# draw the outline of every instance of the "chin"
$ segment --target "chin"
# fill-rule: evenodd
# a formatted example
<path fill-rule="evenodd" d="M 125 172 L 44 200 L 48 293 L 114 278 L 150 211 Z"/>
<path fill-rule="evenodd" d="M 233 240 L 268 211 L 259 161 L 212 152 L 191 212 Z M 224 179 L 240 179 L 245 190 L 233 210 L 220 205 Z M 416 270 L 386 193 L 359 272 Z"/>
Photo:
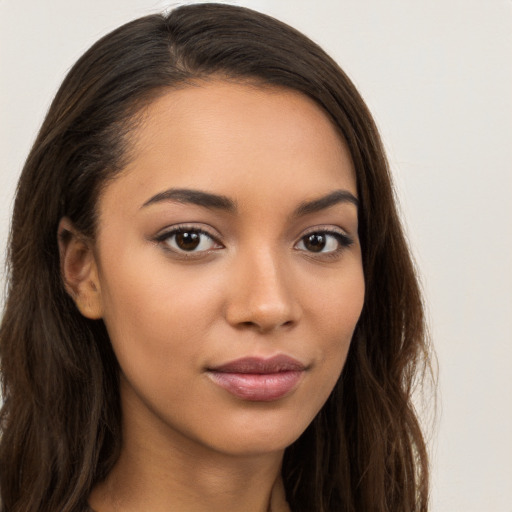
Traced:
<path fill-rule="evenodd" d="M 221 424 L 207 444 L 219 452 L 235 456 L 254 456 L 282 452 L 299 438 L 309 425 L 310 421 L 299 422 L 296 415 L 286 418 L 272 418 L 264 414 L 256 414 L 250 424 L 243 424 L 232 422 L 225 430 Z"/>

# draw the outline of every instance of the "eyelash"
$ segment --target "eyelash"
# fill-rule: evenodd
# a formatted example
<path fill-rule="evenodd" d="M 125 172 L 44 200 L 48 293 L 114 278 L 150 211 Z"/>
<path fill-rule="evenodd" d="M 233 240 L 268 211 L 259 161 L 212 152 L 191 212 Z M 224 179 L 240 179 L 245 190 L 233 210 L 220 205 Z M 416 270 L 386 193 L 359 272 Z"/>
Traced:
<path fill-rule="evenodd" d="M 330 258 L 337 258 L 343 250 L 351 246 L 355 242 L 352 238 L 346 234 L 336 230 L 328 229 L 316 228 L 306 233 L 305 233 L 295 245 L 294 247 L 302 243 L 304 245 L 305 240 L 313 235 L 328 237 L 331 237 L 335 239 L 337 243 L 337 247 L 333 250 L 325 252 L 321 251 L 316 252 L 314 251 L 306 251 L 307 255 L 311 257 Z"/>
<path fill-rule="evenodd" d="M 224 247 L 217 239 L 217 238 L 207 231 L 197 227 L 183 225 L 185 226 L 178 226 L 168 230 L 158 235 L 155 239 L 155 241 L 163 246 L 165 250 L 186 258 L 196 257 L 211 253 L 213 250 L 217 250 Z M 212 244 L 219 246 L 201 251 L 187 251 L 178 247 L 171 247 L 168 241 L 174 237 L 181 235 L 187 234 L 198 235 L 205 237 L 211 240 Z M 203 240 L 199 240 L 199 246 Z"/>
<path fill-rule="evenodd" d="M 186 258 L 200 257 L 209 254 L 213 251 L 224 248 L 217 238 L 207 231 L 199 227 L 182 225 L 172 228 L 156 236 L 154 240 L 163 246 L 165 250 Z M 353 239 L 349 236 L 336 230 L 316 228 L 301 236 L 301 238 L 294 244 L 294 248 L 299 251 L 304 251 L 309 257 L 326 258 L 336 258 L 345 249 L 349 247 L 353 244 Z M 217 247 L 196 251 L 194 250 L 188 251 L 178 247 L 171 247 L 168 240 L 173 238 L 175 244 L 175 237 L 181 235 L 189 234 L 202 236 L 210 239 L 212 244 L 217 245 Z M 333 237 L 336 241 L 338 246 L 333 250 L 324 252 L 323 248 L 319 251 L 309 251 L 305 246 L 305 240 L 313 235 L 328 237 Z M 304 249 L 297 249 L 298 244 L 303 244 Z M 198 247 L 203 242 L 199 239 Z"/>

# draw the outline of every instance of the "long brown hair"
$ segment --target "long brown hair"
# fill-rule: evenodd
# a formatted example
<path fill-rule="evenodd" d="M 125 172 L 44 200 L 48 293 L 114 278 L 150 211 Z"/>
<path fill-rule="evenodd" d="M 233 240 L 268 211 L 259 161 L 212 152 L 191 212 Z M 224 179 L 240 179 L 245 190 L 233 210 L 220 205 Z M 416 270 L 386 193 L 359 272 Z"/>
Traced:
<path fill-rule="evenodd" d="M 397 512 L 427 511 L 428 465 L 424 440 L 411 400 L 414 385 L 429 359 L 421 296 L 410 254 L 399 222 L 388 167 L 379 135 L 368 109 L 350 80 L 331 58 L 305 36 L 277 20 L 245 8 L 224 5 L 206 4 L 180 7 L 168 15 L 150 15 L 121 26 L 91 47 L 69 72 L 51 106 L 23 170 L 15 202 L 8 256 L 8 293 L 0 333 L 3 403 L 1 414 L 0 485 L 3 512 L 69 512 L 84 509 L 91 488 L 108 474 L 119 454 L 121 444 L 118 366 L 103 322 L 84 319 L 66 293 L 60 275 L 57 234 L 58 220 L 67 215 L 78 229 L 93 238 L 96 226 L 96 201 L 102 185 L 124 167 L 129 156 L 128 134 L 136 126 L 137 112 L 164 91 L 216 75 L 298 90 L 318 103 L 337 126 L 349 148 L 355 168 L 360 202 L 359 220 L 366 288 L 365 304 L 353 338 L 345 368 L 327 403 L 301 437 L 284 453 L 283 474 L 288 501 L 293 511 L 343 512 L 354 511 Z"/>

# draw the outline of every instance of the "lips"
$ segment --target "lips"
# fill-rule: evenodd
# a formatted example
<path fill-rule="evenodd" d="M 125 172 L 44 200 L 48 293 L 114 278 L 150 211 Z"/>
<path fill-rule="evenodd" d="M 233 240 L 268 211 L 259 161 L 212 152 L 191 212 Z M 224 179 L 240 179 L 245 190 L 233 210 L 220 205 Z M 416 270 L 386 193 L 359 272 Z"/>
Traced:
<path fill-rule="evenodd" d="M 277 400 L 288 395 L 296 388 L 306 369 L 304 365 L 295 359 L 283 355 L 279 355 L 268 359 L 253 357 L 239 359 L 208 369 L 207 373 L 214 383 L 236 397 L 243 400 L 267 402 Z"/>

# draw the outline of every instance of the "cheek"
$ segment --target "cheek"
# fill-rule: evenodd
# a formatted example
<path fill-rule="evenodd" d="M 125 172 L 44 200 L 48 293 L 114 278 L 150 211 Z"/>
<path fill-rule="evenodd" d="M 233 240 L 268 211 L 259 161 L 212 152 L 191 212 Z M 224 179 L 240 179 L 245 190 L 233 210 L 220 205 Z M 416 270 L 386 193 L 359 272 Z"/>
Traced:
<path fill-rule="evenodd" d="M 340 372 L 344 365 L 356 325 L 359 319 L 364 304 L 365 290 L 364 277 L 361 267 L 360 270 L 349 275 L 344 279 L 342 284 L 338 289 L 338 293 L 333 295 L 333 299 L 330 307 L 326 304 L 326 316 L 330 320 L 326 320 L 326 324 L 330 326 L 330 334 L 329 338 L 331 342 L 325 354 L 326 358 L 332 358 L 332 361 L 336 361 Z"/>
<path fill-rule="evenodd" d="M 197 266 L 177 264 L 165 256 L 164 252 L 146 241 L 140 241 L 140 235 L 133 240 L 115 240 L 113 236 L 104 241 L 103 247 L 101 275 L 101 292 L 104 305 L 104 315 L 117 325 L 129 325 L 133 328 L 147 329 L 149 333 L 154 330 L 158 331 L 173 328 L 172 332 L 184 330 L 188 332 L 196 328 L 198 322 L 189 320 L 193 312 L 210 310 L 214 305 L 216 295 L 215 290 L 216 284 L 214 280 L 215 274 Z"/>
<path fill-rule="evenodd" d="M 321 407 L 334 387 L 341 373 L 344 366 L 354 331 L 362 310 L 365 294 L 365 284 L 361 265 L 356 260 L 349 270 L 336 277 L 324 282 L 324 288 L 318 293 L 309 295 L 309 307 L 308 312 L 310 317 L 307 322 L 311 327 L 312 339 L 316 339 L 316 351 L 318 368 L 320 371 L 315 374 L 317 388 L 323 401 L 317 405 Z"/>
<path fill-rule="evenodd" d="M 104 310 L 104 320 L 111 339 L 114 350 L 125 373 L 132 371 L 140 372 L 147 367 L 153 373 L 168 371 L 175 361 L 177 372 L 190 368 L 194 361 L 200 361 L 200 355 L 204 353 L 207 334 L 218 315 L 218 287 L 213 279 L 208 280 L 201 272 L 193 268 L 177 271 L 166 261 L 159 257 L 161 263 L 150 261 L 141 262 L 134 258 L 104 259 L 108 262 L 115 261 L 116 265 L 106 264 L 102 271 L 103 276 L 101 288 Z"/>
<path fill-rule="evenodd" d="M 126 274 L 118 279 L 110 273 L 108 284 L 105 283 L 105 322 L 115 354 L 126 382 L 150 409 L 162 411 L 181 410 L 187 407 L 188 402 L 201 402 L 201 396 L 196 396 L 197 382 L 192 378 L 198 374 L 207 346 L 207 334 L 214 308 L 212 298 L 204 288 L 201 293 L 175 278 L 163 275 L 154 268 L 141 273 L 134 272 L 132 279 Z"/>
<path fill-rule="evenodd" d="M 323 335 L 324 339 L 331 340 L 330 344 L 334 349 L 339 346 L 339 340 L 350 341 L 363 307 L 365 294 L 365 286 L 364 277 L 361 265 L 355 264 L 344 273 L 323 282 L 324 286 L 315 294 L 310 294 L 310 308 L 316 320 L 316 327 Z"/>

